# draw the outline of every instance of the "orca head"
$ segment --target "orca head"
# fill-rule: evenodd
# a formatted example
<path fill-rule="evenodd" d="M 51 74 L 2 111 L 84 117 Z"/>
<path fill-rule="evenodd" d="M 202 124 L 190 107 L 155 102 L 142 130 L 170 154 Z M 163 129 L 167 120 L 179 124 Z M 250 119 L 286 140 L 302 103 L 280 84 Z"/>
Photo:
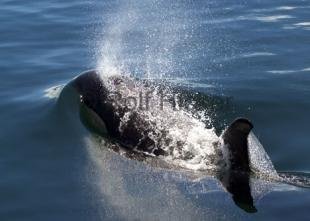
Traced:
<path fill-rule="evenodd" d="M 78 76 L 70 83 L 75 89 L 78 93 L 80 97 L 80 116 L 81 120 L 86 127 L 91 131 L 102 136 L 113 136 L 113 134 L 117 133 L 117 129 L 119 121 L 113 108 L 113 104 L 109 100 L 109 90 L 105 85 L 98 71 L 94 70 L 90 70 L 83 73 Z"/>

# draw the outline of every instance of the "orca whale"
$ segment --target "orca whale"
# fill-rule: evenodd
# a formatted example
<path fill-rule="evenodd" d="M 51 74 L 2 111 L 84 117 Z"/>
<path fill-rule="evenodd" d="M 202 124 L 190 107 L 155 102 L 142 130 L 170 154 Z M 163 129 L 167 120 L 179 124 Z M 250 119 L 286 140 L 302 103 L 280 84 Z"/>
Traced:
<path fill-rule="evenodd" d="M 118 76 L 113 76 L 102 78 L 96 69 L 82 73 L 71 81 L 68 86 L 76 90 L 79 96 L 80 109 L 82 121 L 91 131 L 114 143 L 118 147 L 125 151 L 130 156 L 135 159 L 143 160 L 145 158 L 152 158 L 168 156 L 170 153 L 162 147 L 170 141 L 164 137 L 165 131 L 161 131 L 161 137 L 154 137 L 153 131 L 154 127 L 153 123 L 143 118 L 145 117 L 121 102 L 119 91 L 120 87 L 126 94 L 135 89 L 134 84 L 139 84 L 143 87 L 147 87 L 155 90 L 153 86 L 149 82 L 136 80 L 130 77 Z M 227 128 L 222 135 L 223 144 L 221 144 L 223 152 L 219 154 L 224 163 L 217 172 L 216 175 L 228 192 L 231 193 L 234 201 L 238 206 L 248 212 L 256 212 L 249 182 L 251 173 L 248 146 L 248 136 L 254 126 L 248 119 L 242 118 L 238 118 L 231 123 Z M 176 145 L 182 146 L 182 143 Z"/>

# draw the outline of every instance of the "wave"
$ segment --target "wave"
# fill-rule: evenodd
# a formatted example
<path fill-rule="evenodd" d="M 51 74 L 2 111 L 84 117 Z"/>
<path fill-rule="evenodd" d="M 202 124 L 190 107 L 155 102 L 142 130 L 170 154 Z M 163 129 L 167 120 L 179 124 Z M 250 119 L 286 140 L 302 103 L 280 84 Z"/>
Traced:
<path fill-rule="evenodd" d="M 253 52 L 251 53 L 246 53 L 241 55 L 241 57 L 247 58 L 256 57 L 272 56 L 273 56 L 277 55 L 275 53 L 267 52 Z"/>
<path fill-rule="evenodd" d="M 310 71 L 310 67 L 308 68 L 299 69 L 293 70 L 275 70 L 267 71 L 268 73 L 277 74 L 283 75 L 284 74 L 290 74 L 304 72 L 308 72 Z"/>
<path fill-rule="evenodd" d="M 64 86 L 65 85 L 55 85 L 57 86 L 53 86 L 44 90 L 44 97 L 46 97 L 50 99 L 55 99 L 59 97 L 62 90 L 63 90 Z"/>
<path fill-rule="evenodd" d="M 294 26 L 310 26 L 310 22 L 301 22 L 299 23 L 295 23 Z"/>
<path fill-rule="evenodd" d="M 227 18 L 218 19 L 208 20 L 204 21 L 203 24 L 218 24 L 234 22 L 241 21 L 256 21 L 269 23 L 274 22 L 279 22 L 279 21 L 291 19 L 296 17 L 289 15 L 283 14 L 273 15 L 269 15 L 251 14 L 247 14 L 249 15 L 235 16 L 237 17 Z"/>

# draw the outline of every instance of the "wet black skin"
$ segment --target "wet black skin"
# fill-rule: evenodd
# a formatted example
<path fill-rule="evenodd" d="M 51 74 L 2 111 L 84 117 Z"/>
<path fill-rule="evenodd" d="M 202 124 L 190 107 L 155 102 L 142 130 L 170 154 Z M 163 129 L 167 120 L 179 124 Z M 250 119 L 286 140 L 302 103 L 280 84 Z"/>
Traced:
<path fill-rule="evenodd" d="M 228 166 L 221 171 L 218 176 L 222 183 L 226 188 L 232 195 L 234 202 L 240 207 L 246 211 L 252 213 L 257 211 L 253 203 L 253 198 L 251 194 L 250 179 L 251 170 L 248 149 L 248 136 L 251 131 L 253 127 L 252 123 L 248 120 L 243 118 L 239 118 L 234 121 L 226 130 L 222 136 L 225 146 L 228 150 Z"/>
<path fill-rule="evenodd" d="M 101 79 L 95 71 L 90 71 L 78 76 L 71 84 L 77 90 L 81 97 L 81 103 L 91 110 L 98 116 L 97 118 L 102 120 L 105 125 L 107 132 L 108 133 L 104 134 L 127 150 L 144 152 L 156 155 L 166 155 L 165 151 L 159 148 L 155 148 L 154 141 L 148 137 L 148 133 L 151 128 L 146 121 L 137 114 L 133 113 L 126 125 L 126 126 L 121 132 L 119 129 L 121 119 L 128 110 L 126 107 L 121 107 L 116 110 L 112 99 L 115 94 L 111 94 L 104 85 Z M 109 83 L 117 84 L 121 81 L 126 80 L 131 80 L 131 79 L 116 77 L 114 78 L 110 78 L 111 82 Z"/>
<path fill-rule="evenodd" d="M 89 71 L 80 75 L 69 84 L 76 89 L 80 96 L 80 101 L 87 110 L 92 115 L 96 122 L 103 121 L 96 126 L 99 127 L 105 127 L 106 132 L 99 135 L 105 136 L 127 150 L 130 156 L 138 155 L 140 159 L 144 152 L 149 153 L 154 157 L 167 154 L 163 149 L 155 148 L 154 141 L 147 136 L 150 129 L 146 121 L 139 116 L 133 114 L 128 122 L 128 126 L 123 131 L 119 131 L 120 119 L 127 110 L 123 108 L 115 110 L 109 95 L 110 93 L 103 83 L 96 71 Z M 228 153 L 228 166 L 222 169 L 218 174 L 219 179 L 225 187 L 232 195 L 234 202 L 241 208 L 248 212 L 256 212 L 251 194 L 251 190 L 249 182 L 251 173 L 249 160 L 248 147 L 248 136 L 253 127 L 252 123 L 248 119 L 241 118 L 235 120 L 226 130 L 222 136 L 226 148 Z M 119 80 L 132 81 L 132 79 L 122 78 L 117 77 L 111 79 L 113 83 L 117 84 Z"/>

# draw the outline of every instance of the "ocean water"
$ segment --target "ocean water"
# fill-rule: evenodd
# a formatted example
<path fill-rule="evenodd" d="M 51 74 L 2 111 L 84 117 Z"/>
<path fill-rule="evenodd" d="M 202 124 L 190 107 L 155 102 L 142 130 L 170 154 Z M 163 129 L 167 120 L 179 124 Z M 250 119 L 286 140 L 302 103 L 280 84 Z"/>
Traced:
<path fill-rule="evenodd" d="M 209 177 L 196 181 L 177 171 L 168 171 L 155 168 L 122 157 L 104 149 L 81 124 L 76 113 L 67 113 L 58 106 L 52 92 L 57 92 L 55 86 L 64 85 L 81 72 L 96 68 L 112 74 L 119 71 L 130 73 L 136 77 L 166 79 L 188 86 L 191 90 L 228 98 L 229 103 L 222 113 L 223 123 L 240 116 L 250 118 L 254 125 L 254 131 L 277 170 L 310 174 L 309 154 L 310 108 L 310 1 L 282 1 L 252 0 L 246 1 L 166 1 L 162 0 L 74 1 L 23 1 L 3 0 L 0 4 L 0 64 L 1 70 L 0 99 L 0 117 L 2 124 L 0 131 L 0 169 L 2 176 L 0 183 L 0 220 L 263 220 L 291 219 L 306 220 L 310 217 L 309 209 L 310 195 L 309 189 L 277 183 L 267 184 L 256 179 L 257 186 L 264 190 L 257 190 L 256 205 L 258 213 L 248 214 L 236 206 L 229 195 L 216 180 Z"/>

